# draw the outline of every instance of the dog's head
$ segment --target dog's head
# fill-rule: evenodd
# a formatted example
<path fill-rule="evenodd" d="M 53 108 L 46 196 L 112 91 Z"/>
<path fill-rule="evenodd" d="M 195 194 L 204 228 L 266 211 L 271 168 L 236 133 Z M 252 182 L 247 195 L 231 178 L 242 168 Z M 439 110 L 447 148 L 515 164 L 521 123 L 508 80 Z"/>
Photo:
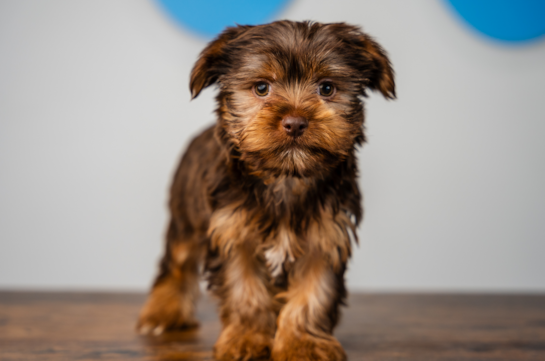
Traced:
<path fill-rule="evenodd" d="M 218 111 L 220 124 L 226 138 L 254 174 L 310 176 L 323 174 L 351 155 L 355 145 L 363 142 L 363 106 L 361 100 L 367 88 L 379 91 L 387 98 L 395 98 L 394 74 L 384 50 L 357 27 L 342 23 L 324 24 L 305 22 L 281 21 L 259 26 L 241 26 L 228 28 L 205 48 L 192 71 L 190 87 L 194 99 L 204 88 L 217 82 L 220 90 Z"/>

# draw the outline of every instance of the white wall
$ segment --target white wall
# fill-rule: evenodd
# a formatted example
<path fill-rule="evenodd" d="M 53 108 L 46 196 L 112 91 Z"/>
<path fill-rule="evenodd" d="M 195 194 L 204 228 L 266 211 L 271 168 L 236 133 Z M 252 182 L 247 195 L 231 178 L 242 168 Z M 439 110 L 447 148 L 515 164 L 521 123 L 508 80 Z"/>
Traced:
<path fill-rule="evenodd" d="M 207 41 L 183 31 L 169 21 L 151 0 L 86 1 L 54 0 L 47 1 L 0 1 L 0 288 L 91 289 L 145 289 L 151 282 L 161 250 L 166 218 L 166 194 L 174 166 L 189 138 L 213 120 L 213 89 L 189 103 L 188 78 L 190 67 Z M 545 291 L 545 69 L 545 42 L 507 47 L 477 36 L 460 22 L 441 1 L 330 1 L 296 0 L 280 16 L 292 20 L 343 21 L 361 25 L 389 51 L 397 73 L 398 100 L 388 103 L 374 93 L 366 104 L 369 142 L 361 152 L 362 186 L 365 196 L 366 219 L 360 230 L 361 246 L 355 252 L 348 276 L 350 289 L 425 290 Z"/>

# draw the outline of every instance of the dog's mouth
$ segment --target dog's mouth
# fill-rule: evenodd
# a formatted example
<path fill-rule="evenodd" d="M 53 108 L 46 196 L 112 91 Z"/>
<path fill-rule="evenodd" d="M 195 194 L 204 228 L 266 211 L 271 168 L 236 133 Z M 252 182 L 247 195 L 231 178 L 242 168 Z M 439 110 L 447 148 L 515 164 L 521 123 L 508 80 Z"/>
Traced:
<path fill-rule="evenodd" d="M 338 158 L 331 153 L 324 149 L 309 146 L 297 141 L 290 141 L 273 148 L 266 148 L 258 151 L 242 152 L 240 158 L 249 165 L 250 169 L 258 174 L 263 174 L 260 172 L 266 172 L 267 174 L 297 176 L 298 177 L 311 177 L 329 170 L 337 164 Z"/>
<path fill-rule="evenodd" d="M 284 151 L 305 151 L 306 147 L 304 141 L 300 139 L 300 137 L 296 138 L 292 138 L 290 137 L 284 142 L 282 147 Z"/>
<path fill-rule="evenodd" d="M 247 163 L 252 170 L 258 173 L 262 171 L 280 175 L 283 174 L 306 177 L 323 173 L 335 166 L 339 160 L 339 156 L 326 147 L 322 146 L 319 138 L 313 137 L 311 133 L 307 134 L 308 128 L 305 133 L 298 136 L 290 136 L 286 133 L 274 129 L 266 137 L 254 131 L 245 133 L 241 139 L 238 149 L 241 155 L 240 159 Z"/>
<path fill-rule="evenodd" d="M 282 142 L 276 150 L 276 154 L 282 159 L 287 158 L 304 158 L 310 156 L 314 150 L 309 148 L 302 137 L 293 138 L 289 137 Z"/>

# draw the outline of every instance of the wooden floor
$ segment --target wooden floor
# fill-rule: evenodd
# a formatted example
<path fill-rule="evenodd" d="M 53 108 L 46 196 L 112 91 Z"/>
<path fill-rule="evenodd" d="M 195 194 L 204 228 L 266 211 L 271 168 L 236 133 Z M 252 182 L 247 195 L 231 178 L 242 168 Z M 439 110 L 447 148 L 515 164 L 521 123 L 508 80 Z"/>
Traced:
<path fill-rule="evenodd" d="M 502 296 L 482 295 L 371 295 L 352 295 L 336 335 L 345 348 L 351 360 L 545 360 L 545 296 L 519 295 Z M 166 334 L 159 337 L 143 337 L 135 334 L 134 325 L 138 311 L 144 299 L 142 294 L 44 293 L 0 292 L 0 361 L 21 360 L 212 360 L 211 348 L 220 330 L 214 304 L 208 299 L 203 299 L 199 307 L 200 329 Z"/>

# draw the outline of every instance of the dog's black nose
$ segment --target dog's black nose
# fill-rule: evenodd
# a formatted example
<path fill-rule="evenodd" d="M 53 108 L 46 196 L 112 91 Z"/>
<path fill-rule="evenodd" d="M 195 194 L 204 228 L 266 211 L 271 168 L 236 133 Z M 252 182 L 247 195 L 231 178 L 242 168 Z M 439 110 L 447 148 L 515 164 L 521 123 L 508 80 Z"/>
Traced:
<path fill-rule="evenodd" d="M 307 119 L 301 116 L 285 116 L 282 121 L 282 125 L 286 131 L 288 135 L 295 137 L 301 136 L 308 127 L 308 123 Z"/>

